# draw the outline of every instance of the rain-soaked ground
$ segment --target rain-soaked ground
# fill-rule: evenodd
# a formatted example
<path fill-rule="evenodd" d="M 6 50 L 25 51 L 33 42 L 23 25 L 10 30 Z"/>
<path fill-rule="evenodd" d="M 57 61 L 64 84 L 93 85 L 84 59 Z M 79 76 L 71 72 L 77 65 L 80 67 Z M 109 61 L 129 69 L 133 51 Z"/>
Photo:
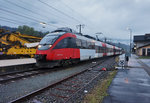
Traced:
<path fill-rule="evenodd" d="M 146 71 L 144 70 L 143 65 L 140 65 L 139 60 L 135 58 L 137 57 L 134 55 L 132 55 L 129 61 L 129 67 L 125 69 L 119 69 L 117 74 L 109 88 L 108 92 L 109 96 L 108 96 L 104 99 L 103 103 L 150 103 L 150 77 Z M 150 69 L 150 68 L 146 68 L 149 69 Z M 147 64 L 146 62 L 145 64 Z"/>

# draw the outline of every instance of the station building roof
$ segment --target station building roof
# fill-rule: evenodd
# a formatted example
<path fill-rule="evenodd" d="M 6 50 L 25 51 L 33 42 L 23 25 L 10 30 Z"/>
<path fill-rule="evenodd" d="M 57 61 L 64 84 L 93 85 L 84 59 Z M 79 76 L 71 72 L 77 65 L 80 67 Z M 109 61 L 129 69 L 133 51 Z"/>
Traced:
<path fill-rule="evenodd" d="M 150 46 L 150 43 L 147 44 L 139 47 L 137 48 L 141 48 L 145 47 Z"/>
<path fill-rule="evenodd" d="M 150 34 L 144 34 L 146 35 L 142 35 L 134 36 L 134 40 L 132 41 L 137 42 L 145 42 L 149 41 L 150 43 Z"/>

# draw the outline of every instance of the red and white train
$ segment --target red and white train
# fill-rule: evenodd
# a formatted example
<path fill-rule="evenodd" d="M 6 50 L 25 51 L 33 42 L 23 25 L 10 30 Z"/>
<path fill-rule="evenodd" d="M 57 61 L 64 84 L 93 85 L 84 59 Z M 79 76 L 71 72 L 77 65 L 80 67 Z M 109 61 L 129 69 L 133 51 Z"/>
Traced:
<path fill-rule="evenodd" d="M 122 53 L 122 52 L 121 48 L 108 44 L 104 43 L 105 42 L 98 41 L 94 38 L 90 36 L 86 35 L 82 35 L 73 31 L 72 29 L 68 28 L 60 28 L 46 35 L 40 42 L 38 46 L 38 48 L 36 52 L 35 58 L 37 62 L 38 63 L 36 63 L 38 67 L 52 67 L 56 66 L 69 64 L 77 62 L 91 59 L 100 58 L 105 56 L 109 56 L 118 55 Z"/>

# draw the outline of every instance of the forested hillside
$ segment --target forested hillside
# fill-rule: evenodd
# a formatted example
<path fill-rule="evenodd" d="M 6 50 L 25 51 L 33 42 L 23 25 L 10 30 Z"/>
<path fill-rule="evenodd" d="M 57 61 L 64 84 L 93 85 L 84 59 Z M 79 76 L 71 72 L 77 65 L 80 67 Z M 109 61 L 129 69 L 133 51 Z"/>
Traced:
<path fill-rule="evenodd" d="M 25 26 L 27 25 L 19 26 L 17 27 L 19 28 L 14 28 L 6 26 L 1 26 L 0 24 L 0 28 L 1 28 L 12 31 L 18 31 L 22 34 L 30 35 L 35 36 L 42 37 L 49 33 L 50 32 L 43 32 L 35 30 L 33 27 Z"/>

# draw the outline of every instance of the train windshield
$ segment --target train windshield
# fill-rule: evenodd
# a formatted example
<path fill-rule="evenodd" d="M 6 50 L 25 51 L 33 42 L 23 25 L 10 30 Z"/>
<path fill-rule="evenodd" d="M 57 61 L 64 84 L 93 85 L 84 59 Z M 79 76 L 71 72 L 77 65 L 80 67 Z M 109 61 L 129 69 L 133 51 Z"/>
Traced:
<path fill-rule="evenodd" d="M 40 50 L 45 50 L 49 49 L 60 36 L 64 34 L 63 32 L 59 33 L 60 32 L 56 32 L 54 33 L 50 33 L 45 36 L 40 42 L 38 48 Z"/>
<path fill-rule="evenodd" d="M 56 38 L 57 40 L 60 35 L 46 35 L 40 42 L 40 44 L 45 44 L 43 45 L 49 44 L 53 44 L 56 40 Z"/>

